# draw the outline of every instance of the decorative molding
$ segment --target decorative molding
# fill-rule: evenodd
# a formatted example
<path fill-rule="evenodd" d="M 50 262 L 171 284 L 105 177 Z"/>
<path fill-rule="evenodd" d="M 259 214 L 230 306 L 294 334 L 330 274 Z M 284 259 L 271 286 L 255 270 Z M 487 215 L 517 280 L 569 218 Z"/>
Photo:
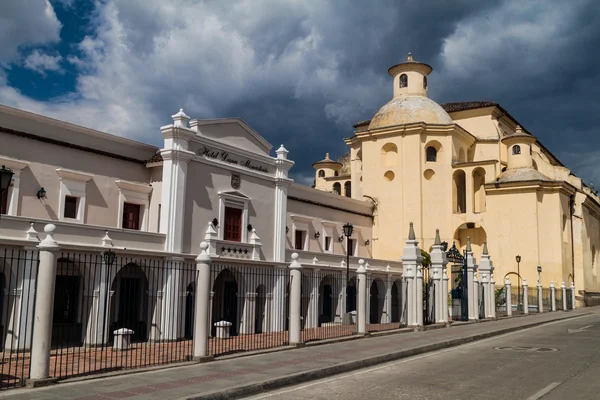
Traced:
<path fill-rule="evenodd" d="M 94 175 L 80 171 L 62 168 L 59 168 L 55 170 L 61 179 L 62 179 L 80 182 L 86 182 L 93 179 Z"/>
<path fill-rule="evenodd" d="M 115 182 L 120 189 L 143 194 L 150 194 L 153 189 L 151 185 L 142 183 L 127 181 L 118 179 Z"/>

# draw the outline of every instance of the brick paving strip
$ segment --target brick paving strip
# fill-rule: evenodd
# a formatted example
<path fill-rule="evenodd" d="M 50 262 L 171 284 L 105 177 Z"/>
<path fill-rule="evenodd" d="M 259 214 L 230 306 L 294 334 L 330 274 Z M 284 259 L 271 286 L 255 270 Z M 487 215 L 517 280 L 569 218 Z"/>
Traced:
<path fill-rule="evenodd" d="M 56 399 L 99 400 L 129 398 L 134 399 L 232 399 L 325 377 L 398 359 L 467 343 L 546 323 L 600 312 L 600 309 L 587 308 L 570 312 L 558 312 L 504 319 L 485 323 L 457 324 L 450 328 L 373 337 L 363 340 L 354 340 L 300 348 L 292 350 L 253 355 L 239 358 L 233 357 L 209 363 L 190 365 L 97 379 L 91 379 L 79 382 L 64 382 L 50 387 L 35 389 L 15 389 L 0 393 L 0 398 L 42 400 Z"/>

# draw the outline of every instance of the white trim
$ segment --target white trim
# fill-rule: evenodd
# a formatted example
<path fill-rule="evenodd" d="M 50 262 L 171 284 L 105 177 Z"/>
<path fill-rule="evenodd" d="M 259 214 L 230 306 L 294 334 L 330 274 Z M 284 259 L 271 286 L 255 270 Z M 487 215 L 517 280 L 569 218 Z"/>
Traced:
<path fill-rule="evenodd" d="M 82 224 L 85 223 L 86 197 L 86 186 L 88 181 L 93 179 L 93 175 L 78 171 L 61 168 L 55 169 L 60 179 L 59 202 L 58 214 L 59 220 Z M 67 196 L 77 198 L 77 206 L 75 218 L 68 218 L 64 216 L 66 199 Z"/>
<path fill-rule="evenodd" d="M 242 210 L 241 233 L 241 243 L 248 243 L 248 235 L 247 228 L 248 224 L 249 204 L 251 199 L 241 193 L 240 194 L 245 197 L 238 196 L 227 192 L 220 191 L 218 192 L 219 200 L 219 215 L 218 219 L 219 223 L 218 230 L 218 240 L 224 240 L 224 226 L 225 208 L 228 207 L 237 208 Z"/>
<path fill-rule="evenodd" d="M 303 237 L 302 250 L 307 251 L 309 250 L 309 235 L 310 231 L 309 226 L 310 224 L 309 219 L 298 220 L 297 218 L 295 221 L 293 216 L 292 219 L 292 235 L 293 249 L 296 249 L 296 245 L 295 241 L 296 237 L 296 231 L 303 231 L 304 233 Z"/>
<path fill-rule="evenodd" d="M 8 157 L 0 156 L 0 166 L 3 165 L 12 170 L 13 174 L 12 182 L 8 190 L 7 201 L 7 215 L 18 216 L 18 207 L 20 187 L 20 174 L 22 170 L 26 167 L 31 163 L 24 161 Z"/>
<path fill-rule="evenodd" d="M 314 218 L 306 216 L 295 214 L 291 214 L 290 217 L 293 221 L 297 221 L 302 223 L 306 223 L 311 224 L 309 223 L 313 222 Z"/>
<path fill-rule="evenodd" d="M 237 123 L 242 127 L 256 139 L 263 147 L 266 153 L 270 152 L 273 146 L 264 138 L 259 134 L 244 121 L 239 118 L 225 118 L 221 119 L 192 119 L 190 122 L 190 127 L 195 126 L 214 125 L 218 124 Z M 197 133 L 201 133 L 200 129 Z"/>
<path fill-rule="evenodd" d="M 137 204 L 141 206 L 140 213 L 140 231 L 148 231 L 149 215 L 149 202 L 150 194 L 153 189 L 151 185 L 121 180 L 114 181 L 119 188 L 120 195 L 119 198 L 119 205 L 117 219 L 117 227 L 123 229 L 123 212 L 125 203 Z"/>

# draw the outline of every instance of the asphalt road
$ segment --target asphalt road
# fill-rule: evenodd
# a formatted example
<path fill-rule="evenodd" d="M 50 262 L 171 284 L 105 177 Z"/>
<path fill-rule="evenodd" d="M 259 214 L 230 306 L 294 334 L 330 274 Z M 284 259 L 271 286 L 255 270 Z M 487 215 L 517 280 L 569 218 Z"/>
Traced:
<path fill-rule="evenodd" d="M 513 333 L 458 347 L 394 362 L 380 366 L 252 397 L 250 399 L 286 400 L 323 399 L 363 400 L 422 399 L 432 400 L 443 399 L 477 400 L 494 399 L 553 400 L 600 399 L 600 313 L 550 324 Z"/>

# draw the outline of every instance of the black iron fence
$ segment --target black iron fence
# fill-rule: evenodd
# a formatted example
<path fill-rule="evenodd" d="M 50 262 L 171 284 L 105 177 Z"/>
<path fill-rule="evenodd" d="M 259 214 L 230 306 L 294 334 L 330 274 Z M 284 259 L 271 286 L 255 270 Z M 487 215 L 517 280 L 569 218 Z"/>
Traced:
<path fill-rule="evenodd" d="M 481 283 L 478 283 L 477 287 L 478 293 L 478 311 L 479 317 L 480 319 L 484 319 L 487 317 L 485 312 L 486 302 L 486 296 L 487 294 L 485 290 L 485 286 Z"/>
<path fill-rule="evenodd" d="M 39 261 L 39 256 L 37 251 L 15 249 L 0 248 L 0 348 L 2 352 L 2 359 L 0 363 L 0 390 L 21 386 L 29 376 L 30 366 L 30 353 L 35 313 L 35 292 Z"/>
<path fill-rule="evenodd" d="M 127 369 L 147 367 L 190 360 L 193 353 L 193 336 L 195 296 L 197 275 L 195 263 L 189 262 L 128 257 L 108 257 L 77 253 L 63 253 L 58 260 L 56 273 L 50 368 L 50 375 L 61 379 L 96 373 Z"/>
<path fill-rule="evenodd" d="M 526 295 L 528 300 L 528 307 L 529 313 L 535 313 L 539 312 L 539 311 L 538 288 L 536 286 L 532 287 L 527 286 L 527 290 L 526 293 L 524 291 L 524 296 Z"/>
<path fill-rule="evenodd" d="M 542 288 L 542 295 L 543 311 L 546 312 L 552 311 L 552 306 L 551 289 L 549 288 Z"/>
<path fill-rule="evenodd" d="M 290 277 L 288 268 L 262 267 L 249 267 L 236 264 L 214 263 L 211 267 L 211 298 L 209 308 L 210 334 L 208 341 L 208 353 L 217 356 L 271 348 L 288 345 L 289 306 Z"/>
<path fill-rule="evenodd" d="M 402 319 L 402 304 L 403 300 L 402 289 L 402 282 L 400 276 L 388 282 L 386 277 L 374 275 L 369 275 L 367 279 L 367 300 L 366 298 L 367 309 L 366 328 L 367 332 L 371 332 L 391 330 L 400 328 Z M 392 285 L 391 286 L 388 294 L 388 285 Z M 425 287 L 423 291 L 428 291 Z"/>
<path fill-rule="evenodd" d="M 519 315 L 524 313 L 523 306 L 523 297 L 524 295 L 522 287 L 511 286 L 511 297 L 512 315 Z"/>
<path fill-rule="evenodd" d="M 567 310 L 572 310 L 574 309 L 573 298 L 573 289 L 571 288 L 567 288 L 566 290 Z"/>
<path fill-rule="evenodd" d="M 507 291 L 505 286 L 495 287 L 495 304 L 496 318 L 504 317 L 508 315 L 507 310 Z"/>
<path fill-rule="evenodd" d="M 555 300 L 556 310 L 562 310 L 564 309 L 563 300 L 563 292 L 561 287 L 559 286 L 555 288 Z"/>

